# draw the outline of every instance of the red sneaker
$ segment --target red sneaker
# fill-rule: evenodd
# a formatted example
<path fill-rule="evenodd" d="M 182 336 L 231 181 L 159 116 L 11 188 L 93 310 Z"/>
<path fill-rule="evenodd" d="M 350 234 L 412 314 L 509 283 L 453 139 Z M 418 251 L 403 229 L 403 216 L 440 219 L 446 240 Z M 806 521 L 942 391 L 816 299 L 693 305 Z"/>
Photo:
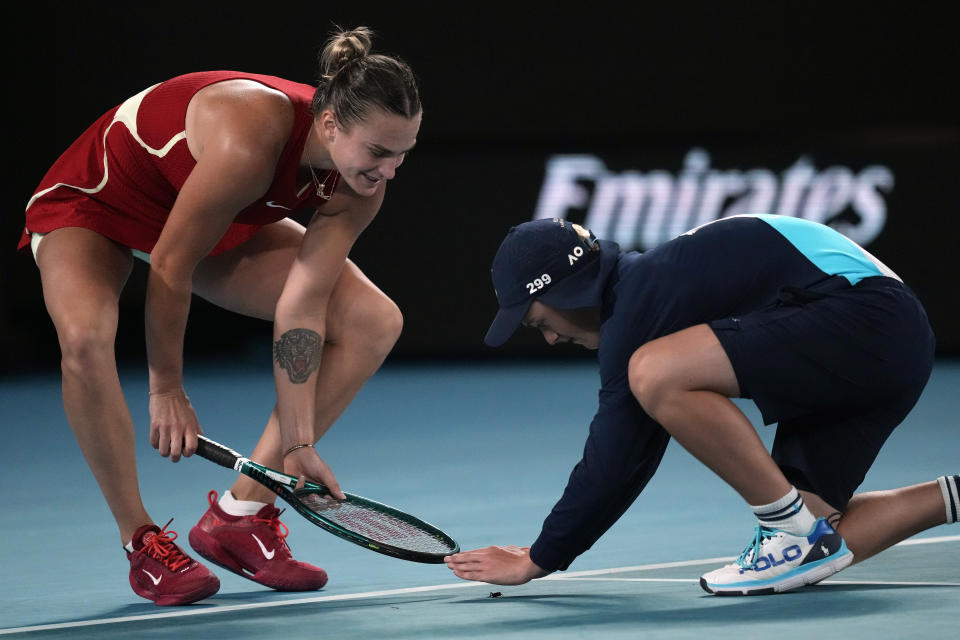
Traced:
<path fill-rule="evenodd" d="M 173 541 L 177 536 L 176 532 L 167 530 L 168 522 L 162 530 L 154 524 L 141 526 L 134 534 L 132 542 L 135 551 L 126 553 L 131 565 L 129 579 L 132 589 L 140 596 L 163 606 L 188 604 L 211 596 L 219 590 L 220 584 L 219 579 L 205 567 L 184 553 Z"/>
<path fill-rule="evenodd" d="M 272 505 L 266 505 L 254 516 L 234 516 L 226 513 L 218 506 L 216 490 L 208 493 L 209 508 L 189 535 L 190 546 L 202 557 L 237 574 L 279 591 L 308 591 L 320 589 L 327 583 L 327 573 L 321 568 L 294 560 L 285 540 L 289 530 L 279 519 L 281 510 Z"/>

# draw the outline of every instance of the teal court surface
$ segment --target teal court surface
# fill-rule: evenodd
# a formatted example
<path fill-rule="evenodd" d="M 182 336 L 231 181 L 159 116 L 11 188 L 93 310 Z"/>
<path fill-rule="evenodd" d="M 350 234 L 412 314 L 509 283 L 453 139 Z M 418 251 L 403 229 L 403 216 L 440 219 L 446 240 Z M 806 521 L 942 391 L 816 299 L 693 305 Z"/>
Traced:
<path fill-rule="evenodd" d="M 368 551 L 311 526 L 289 509 L 282 517 L 290 530 L 289 542 L 297 558 L 325 567 L 331 579 L 323 590 L 307 593 L 277 593 L 214 566 L 222 590 L 210 599 L 185 607 L 159 607 L 134 595 L 127 582 L 128 567 L 114 523 L 65 420 L 56 375 L 0 379 L 0 410 L 5 446 L 0 478 L 6 498 L 1 524 L 0 636 L 33 638 L 552 638 L 865 638 L 952 637 L 960 610 L 960 526 L 943 526 L 921 534 L 814 587 L 776 596 L 722 599 L 701 591 L 698 576 L 738 555 L 752 534 L 753 517 L 737 495 L 674 442 L 654 479 L 620 521 L 567 571 L 514 588 L 460 581 L 444 566 L 409 563 Z M 391 364 L 388 360 L 317 447 L 346 490 L 404 509 L 449 532 L 465 550 L 493 544 L 530 545 L 577 462 L 595 406 L 598 382 L 594 364 L 582 362 L 494 364 Z M 860 490 L 893 488 L 960 472 L 960 436 L 957 419 L 960 361 L 940 361 L 919 404 L 890 439 Z M 126 367 L 120 374 L 137 428 L 141 488 L 147 508 L 160 526 L 170 518 L 186 551 L 188 531 L 206 509 L 206 492 L 229 489 L 235 473 L 194 456 L 173 465 L 148 446 L 146 368 Z M 207 436 L 245 453 L 251 450 L 273 405 L 273 380 L 261 367 L 188 367 L 186 385 Z M 761 427 L 752 403 L 741 404 L 769 445 L 775 427 Z"/>

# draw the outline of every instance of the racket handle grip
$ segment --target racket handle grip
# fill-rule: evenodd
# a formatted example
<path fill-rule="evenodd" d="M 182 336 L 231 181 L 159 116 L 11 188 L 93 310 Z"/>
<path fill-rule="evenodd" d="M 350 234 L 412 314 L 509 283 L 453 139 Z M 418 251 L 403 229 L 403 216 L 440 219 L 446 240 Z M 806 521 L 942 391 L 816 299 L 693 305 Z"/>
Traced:
<path fill-rule="evenodd" d="M 239 453 L 202 435 L 198 435 L 198 445 L 196 453 L 202 457 L 224 467 L 233 469 L 238 459 L 242 457 Z"/>

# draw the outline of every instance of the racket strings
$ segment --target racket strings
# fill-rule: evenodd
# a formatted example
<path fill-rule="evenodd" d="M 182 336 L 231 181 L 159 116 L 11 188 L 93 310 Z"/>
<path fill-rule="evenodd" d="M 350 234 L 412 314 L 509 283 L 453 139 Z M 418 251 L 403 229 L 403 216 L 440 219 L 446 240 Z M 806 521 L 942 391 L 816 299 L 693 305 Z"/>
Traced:
<path fill-rule="evenodd" d="M 299 494 L 300 499 L 312 510 L 321 514 L 327 520 L 379 543 L 408 550 L 434 554 L 449 554 L 454 548 L 443 536 L 415 525 L 391 514 L 365 505 L 348 502 L 337 503 L 326 496 L 311 493 Z"/>

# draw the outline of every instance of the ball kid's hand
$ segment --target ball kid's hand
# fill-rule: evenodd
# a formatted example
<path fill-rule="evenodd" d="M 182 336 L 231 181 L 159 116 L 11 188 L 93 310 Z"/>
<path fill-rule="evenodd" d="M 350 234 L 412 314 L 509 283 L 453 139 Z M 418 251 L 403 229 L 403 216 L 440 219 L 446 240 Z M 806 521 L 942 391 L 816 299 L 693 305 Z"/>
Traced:
<path fill-rule="evenodd" d="M 531 561 L 529 555 L 529 547 L 505 546 L 492 546 L 461 552 L 444 558 L 446 565 L 460 578 L 500 585 L 521 585 L 533 579 L 545 576 L 549 574 Z"/>

